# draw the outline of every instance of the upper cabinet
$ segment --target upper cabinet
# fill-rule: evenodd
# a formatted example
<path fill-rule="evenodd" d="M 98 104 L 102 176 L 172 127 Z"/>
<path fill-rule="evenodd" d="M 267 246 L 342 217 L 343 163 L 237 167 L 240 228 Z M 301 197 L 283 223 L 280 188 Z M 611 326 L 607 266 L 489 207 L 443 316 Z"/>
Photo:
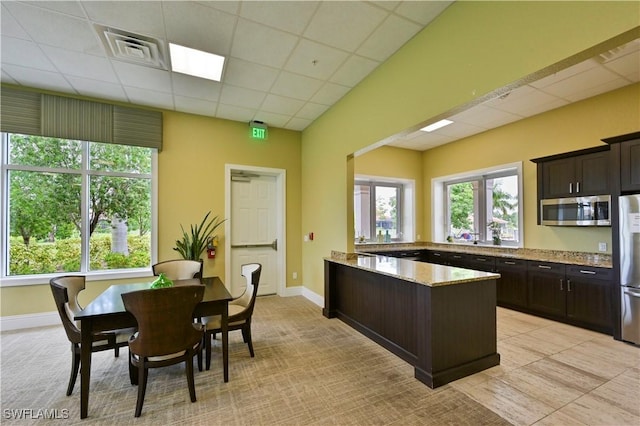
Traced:
<path fill-rule="evenodd" d="M 549 199 L 567 197 L 574 197 L 611 194 L 609 166 L 609 145 L 540 158 L 530 160 L 537 163 L 538 183 L 538 199 Z"/>
<path fill-rule="evenodd" d="M 619 179 L 620 191 L 623 193 L 640 192 L 640 131 L 634 133 L 603 139 L 604 142 L 611 144 L 613 160 L 612 165 L 620 170 Z"/>

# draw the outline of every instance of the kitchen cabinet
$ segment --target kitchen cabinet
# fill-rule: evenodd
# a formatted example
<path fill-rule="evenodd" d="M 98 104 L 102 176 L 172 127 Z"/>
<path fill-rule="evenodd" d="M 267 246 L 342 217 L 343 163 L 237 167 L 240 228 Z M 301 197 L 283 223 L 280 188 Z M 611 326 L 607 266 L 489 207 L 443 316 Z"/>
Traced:
<path fill-rule="evenodd" d="M 555 319 L 563 319 L 566 315 L 566 298 L 565 265 L 554 263 L 529 261 L 527 268 L 528 294 L 528 305 L 530 310 L 538 312 Z"/>
<path fill-rule="evenodd" d="M 499 306 L 516 309 L 525 309 L 528 307 L 527 282 L 527 261 L 520 259 L 509 259 L 497 258 L 495 261 L 495 272 L 502 276 L 497 281 L 497 302 Z"/>
<path fill-rule="evenodd" d="M 640 191 L 640 139 L 628 141 L 620 143 L 620 168 L 621 190 L 624 192 L 636 192 Z"/>
<path fill-rule="evenodd" d="M 542 193 L 539 199 L 551 199 L 555 198 L 610 194 L 609 150 L 584 154 L 542 162 L 540 167 L 542 176 L 538 175 L 538 179 L 542 178 Z"/>
<path fill-rule="evenodd" d="M 612 291 L 613 271 L 610 269 L 579 266 L 567 266 L 566 271 L 567 317 L 592 329 L 607 333 L 612 333 L 613 326 Z"/>

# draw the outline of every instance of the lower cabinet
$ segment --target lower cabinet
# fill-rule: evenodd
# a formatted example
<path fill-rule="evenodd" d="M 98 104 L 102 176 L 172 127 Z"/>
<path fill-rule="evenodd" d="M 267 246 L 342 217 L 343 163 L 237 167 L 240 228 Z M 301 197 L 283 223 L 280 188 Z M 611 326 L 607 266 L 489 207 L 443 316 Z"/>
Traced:
<path fill-rule="evenodd" d="M 502 276 L 497 281 L 497 302 L 499 306 L 517 309 L 526 309 L 528 306 L 527 281 L 527 261 L 520 259 L 509 259 L 497 258 L 495 262 L 495 272 Z"/>
<path fill-rule="evenodd" d="M 561 319 L 566 316 L 566 298 L 565 265 L 561 264 L 544 262 L 546 263 L 529 261 L 527 269 L 528 291 L 528 309 L 539 312 L 555 318 Z"/>

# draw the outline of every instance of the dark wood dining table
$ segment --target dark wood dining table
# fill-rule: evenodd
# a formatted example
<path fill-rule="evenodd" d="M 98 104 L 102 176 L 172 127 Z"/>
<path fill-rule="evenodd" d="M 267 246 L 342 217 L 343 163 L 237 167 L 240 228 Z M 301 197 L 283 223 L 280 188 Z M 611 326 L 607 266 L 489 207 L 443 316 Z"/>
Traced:
<path fill-rule="evenodd" d="M 74 319 L 81 322 L 81 406 L 80 415 L 81 419 L 87 418 L 88 413 L 91 361 L 92 353 L 91 349 L 93 333 L 100 331 L 132 327 L 137 326 L 135 318 L 125 310 L 121 294 L 137 290 L 150 289 L 151 281 L 143 283 L 112 285 L 84 308 Z M 224 382 L 228 382 L 228 302 L 232 300 L 232 296 L 218 277 L 210 277 L 201 279 L 174 280 L 174 285 L 186 285 L 201 284 L 205 286 L 204 298 L 196 307 L 193 317 L 200 317 L 212 315 L 221 315 L 221 327 L 223 355 Z"/>

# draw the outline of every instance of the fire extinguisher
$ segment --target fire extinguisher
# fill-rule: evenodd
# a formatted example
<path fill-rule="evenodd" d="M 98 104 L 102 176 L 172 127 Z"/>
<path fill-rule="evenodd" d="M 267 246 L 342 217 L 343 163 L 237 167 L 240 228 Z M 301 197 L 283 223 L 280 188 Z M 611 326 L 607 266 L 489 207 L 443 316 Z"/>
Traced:
<path fill-rule="evenodd" d="M 209 239 L 207 243 L 207 254 L 208 258 L 213 259 L 215 258 L 217 245 L 218 245 L 218 240 L 217 236 L 214 237 Z"/>

